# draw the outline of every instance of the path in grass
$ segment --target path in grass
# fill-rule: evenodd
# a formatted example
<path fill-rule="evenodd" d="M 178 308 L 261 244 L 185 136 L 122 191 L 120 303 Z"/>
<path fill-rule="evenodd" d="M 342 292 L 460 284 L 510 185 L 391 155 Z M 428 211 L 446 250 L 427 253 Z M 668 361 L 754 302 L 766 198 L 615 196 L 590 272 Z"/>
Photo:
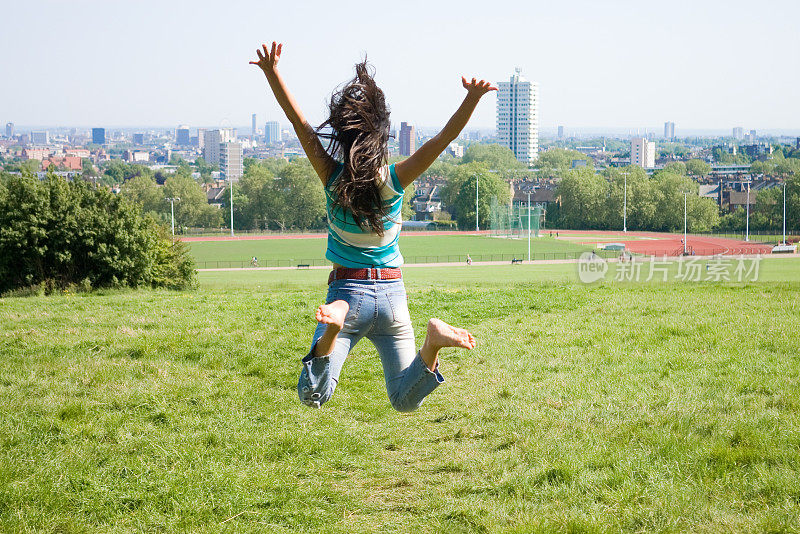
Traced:
<path fill-rule="evenodd" d="M 429 315 L 472 329 L 480 343 L 474 352 L 445 350 L 441 364 L 447 380 L 414 414 L 397 414 L 388 404 L 376 352 L 366 340 L 359 344 L 346 364 L 336 395 L 321 411 L 299 404 L 295 389 L 300 358 L 308 349 L 313 310 L 325 295 L 319 272 L 277 272 L 202 273 L 203 288 L 194 292 L 143 291 L 0 300 L 0 523 L 4 532 L 156 531 L 229 532 L 791 532 L 800 529 L 800 340 L 800 284 L 610 284 L 585 286 L 561 278 L 556 270 L 573 266 L 550 265 L 551 274 L 526 266 L 467 269 L 406 269 L 410 309 L 418 340 Z"/>

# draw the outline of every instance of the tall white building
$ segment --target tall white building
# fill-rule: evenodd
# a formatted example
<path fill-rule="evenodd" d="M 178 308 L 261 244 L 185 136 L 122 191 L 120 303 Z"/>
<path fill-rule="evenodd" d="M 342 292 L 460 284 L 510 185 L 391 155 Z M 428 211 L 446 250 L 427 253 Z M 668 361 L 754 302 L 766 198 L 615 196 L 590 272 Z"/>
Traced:
<path fill-rule="evenodd" d="M 230 142 L 236 140 L 236 133 L 234 128 L 222 128 L 221 129 L 209 130 L 205 131 L 204 136 L 204 145 L 203 152 L 206 163 L 213 165 L 220 165 L 220 144 Z"/>
<path fill-rule="evenodd" d="M 664 127 L 664 138 L 668 140 L 674 139 L 675 135 L 675 122 L 665 122 Z"/>
<path fill-rule="evenodd" d="M 267 121 L 265 127 L 265 144 L 276 144 L 281 142 L 281 131 L 279 123 L 276 121 Z"/>
<path fill-rule="evenodd" d="M 631 139 L 631 148 L 630 161 L 631 165 L 636 165 L 645 168 L 651 168 L 655 167 L 655 163 L 656 143 L 645 138 L 641 137 L 635 137 Z"/>
<path fill-rule="evenodd" d="M 737 140 L 742 140 L 744 137 L 743 128 L 741 127 L 734 127 L 732 130 L 732 137 Z"/>
<path fill-rule="evenodd" d="M 227 141 L 219 144 L 219 156 L 220 176 L 225 179 L 237 180 L 243 176 L 243 157 L 242 144 L 234 141 Z"/>
<path fill-rule="evenodd" d="M 521 69 L 517 68 L 515 74 L 511 76 L 509 82 L 502 82 L 498 83 L 497 106 L 497 130 L 500 144 L 509 147 L 519 161 L 530 165 L 538 158 L 538 113 L 539 109 L 538 94 L 538 84 L 527 80 L 521 76 Z"/>

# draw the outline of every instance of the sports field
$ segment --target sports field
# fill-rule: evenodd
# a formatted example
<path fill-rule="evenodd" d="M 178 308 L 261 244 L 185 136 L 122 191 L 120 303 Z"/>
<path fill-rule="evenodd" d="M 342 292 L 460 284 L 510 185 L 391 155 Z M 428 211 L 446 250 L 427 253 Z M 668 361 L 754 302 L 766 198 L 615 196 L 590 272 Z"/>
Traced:
<path fill-rule="evenodd" d="M 306 264 L 315 265 L 330 264 L 324 257 L 327 244 L 325 236 L 315 238 L 194 241 L 187 242 L 200 268 L 249 266 L 252 256 L 258 257 L 259 265 L 265 266 Z M 480 235 L 401 235 L 400 242 L 402 252 L 407 263 L 464 262 L 468 253 L 475 261 L 510 260 L 515 257 L 527 258 L 527 239 L 510 239 Z M 593 247 L 545 237 L 532 240 L 532 254 L 541 258 L 572 257 Z"/>
<path fill-rule="evenodd" d="M 575 264 L 405 268 L 411 315 L 419 340 L 430 315 L 469 328 L 480 341 L 474 352 L 444 350 L 441 369 L 447 380 L 415 414 L 397 414 L 388 404 L 376 352 L 366 340 L 351 355 L 334 398 L 319 411 L 300 404 L 295 390 L 300 358 L 308 349 L 314 307 L 324 298 L 324 270 L 205 272 L 197 292 L 117 291 L 0 300 L 0 520 L 3 532 L 788 532 L 800 530 L 800 284 L 798 259 L 767 259 L 760 265 L 760 282 L 628 282 L 578 283 Z"/>

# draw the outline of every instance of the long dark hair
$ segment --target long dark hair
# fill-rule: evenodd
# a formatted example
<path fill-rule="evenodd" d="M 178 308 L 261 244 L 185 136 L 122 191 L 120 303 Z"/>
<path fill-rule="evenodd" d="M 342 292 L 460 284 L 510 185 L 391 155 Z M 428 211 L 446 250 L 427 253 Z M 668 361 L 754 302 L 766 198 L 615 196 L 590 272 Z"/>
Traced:
<path fill-rule="evenodd" d="M 383 204 L 376 180 L 381 167 L 388 162 L 388 143 L 390 127 L 390 112 L 385 102 L 384 94 L 373 79 L 374 71 L 365 60 L 355 66 L 356 74 L 353 79 L 332 95 L 329 106 L 330 117 L 317 128 L 317 136 L 328 141 L 327 151 L 334 159 L 343 161 L 344 167 L 333 187 L 336 206 L 351 212 L 356 222 L 363 228 L 367 227 L 379 236 L 384 234 L 382 219 L 387 213 L 387 209 Z"/>

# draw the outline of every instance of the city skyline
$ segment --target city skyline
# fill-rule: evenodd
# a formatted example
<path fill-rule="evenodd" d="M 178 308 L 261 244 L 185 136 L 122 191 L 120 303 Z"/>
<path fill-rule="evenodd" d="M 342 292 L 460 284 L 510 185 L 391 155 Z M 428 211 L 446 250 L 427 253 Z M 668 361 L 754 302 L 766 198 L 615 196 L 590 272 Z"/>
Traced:
<path fill-rule="evenodd" d="M 463 96 L 460 75 L 503 81 L 516 66 L 540 84 L 542 131 L 564 124 L 569 130 L 614 128 L 631 129 L 673 121 L 681 131 L 746 129 L 794 131 L 800 122 L 800 105 L 794 95 L 800 76 L 783 58 L 800 43 L 791 25 L 800 15 L 797 2 L 770 0 L 755 14 L 742 2 L 700 1 L 664 8 L 619 0 L 598 5 L 582 0 L 562 5 L 524 5 L 504 0 L 489 6 L 476 2 L 425 4 L 415 1 L 350 14 L 320 1 L 282 7 L 279 16 L 268 5 L 244 2 L 220 11 L 218 3 L 198 2 L 187 7 L 144 0 L 136 10 L 123 10 L 114 4 L 90 0 L 69 4 L 36 0 L 5 7 L 0 43 L 16 53 L 2 57 L 3 72 L 14 73 L 13 83 L 0 86 L 0 121 L 40 128 L 52 125 L 82 125 L 175 127 L 180 124 L 245 127 L 254 111 L 263 119 L 283 121 L 282 113 L 268 91 L 262 75 L 248 63 L 261 41 L 281 40 L 286 44 L 280 68 L 312 125 L 324 120 L 325 104 L 332 90 L 353 75 L 353 64 L 367 54 L 390 104 L 395 124 L 443 125 Z M 469 127 L 487 129 L 494 126 L 494 97 L 480 104 Z M 731 53 L 708 55 L 724 41 Z M 64 33 L 68 26 L 92 31 Z M 513 13 L 513 26 L 528 31 L 507 31 Z M 629 65 L 648 65 L 638 74 Z M 330 32 L 331 19 L 337 22 L 337 32 Z M 767 16 L 779 8 L 782 17 Z M 75 68 L 84 59 L 88 67 Z"/>

